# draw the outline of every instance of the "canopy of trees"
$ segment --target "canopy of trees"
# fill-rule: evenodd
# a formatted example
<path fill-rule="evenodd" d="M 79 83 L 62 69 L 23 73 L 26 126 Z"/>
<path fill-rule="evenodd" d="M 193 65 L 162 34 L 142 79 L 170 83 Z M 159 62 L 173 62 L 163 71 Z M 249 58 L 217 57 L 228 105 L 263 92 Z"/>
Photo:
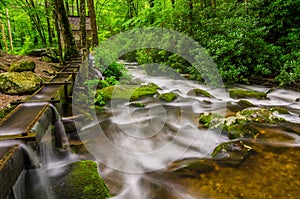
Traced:
<path fill-rule="evenodd" d="M 300 73 L 300 1 L 290 0 L 86 0 L 66 0 L 62 1 L 52 0 L 0 0 L 0 25 L 1 31 L 0 48 L 16 54 L 26 54 L 31 48 L 54 47 L 58 48 L 60 38 L 57 31 L 57 20 L 61 28 L 63 21 L 56 3 L 61 2 L 65 9 L 66 15 L 84 16 L 84 12 L 91 17 L 92 35 L 86 38 L 87 42 L 93 42 L 90 46 L 96 46 L 98 41 L 105 40 L 111 36 L 125 30 L 142 27 L 162 27 L 172 29 L 187 34 L 206 48 L 218 67 L 225 82 L 230 83 L 240 82 L 245 83 L 257 80 L 273 79 L 280 84 L 299 85 Z M 176 69 L 182 73 L 190 73 L 192 78 L 201 80 L 201 75 L 195 73 L 194 69 L 184 60 L 176 55 L 158 50 L 153 49 L 149 50 L 140 50 L 137 54 L 136 59 L 143 64 L 149 61 L 162 62 Z M 73 50 L 73 39 L 64 48 L 64 53 L 68 55 L 68 49 Z M 67 25 L 65 31 L 69 32 Z M 81 46 L 86 46 L 84 41 Z M 64 40 L 68 39 L 62 35 Z"/>

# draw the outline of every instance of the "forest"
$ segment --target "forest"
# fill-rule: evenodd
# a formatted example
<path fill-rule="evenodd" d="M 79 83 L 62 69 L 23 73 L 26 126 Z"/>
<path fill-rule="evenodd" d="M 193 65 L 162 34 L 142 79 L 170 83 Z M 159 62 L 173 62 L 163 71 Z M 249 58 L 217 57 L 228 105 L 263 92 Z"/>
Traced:
<path fill-rule="evenodd" d="M 0 26 L 1 32 L 0 49 L 10 54 L 26 55 L 34 49 L 45 48 L 55 49 L 57 59 L 67 60 L 71 58 L 76 50 L 75 43 L 68 26 L 63 25 L 68 18 L 65 16 L 80 16 L 84 21 L 84 17 L 90 16 L 92 26 L 92 35 L 81 34 L 82 39 L 81 48 L 91 49 L 99 43 L 123 31 L 146 27 L 161 27 L 177 31 L 189 36 L 206 49 L 216 64 L 224 82 L 229 85 L 236 83 L 255 84 L 263 84 L 267 82 L 272 84 L 299 88 L 300 70 L 300 1 L 296 0 L 125 0 L 65 0 L 61 1 L 53 0 L 0 0 Z M 141 49 L 128 54 L 127 57 L 140 63 L 164 63 L 179 72 L 185 74 L 190 74 L 190 78 L 202 81 L 201 75 L 195 73 L 194 67 L 180 56 L 172 53 L 157 49 Z M 60 45 L 62 39 L 65 45 Z M 65 32 L 60 36 L 59 31 Z M 81 28 L 85 28 L 83 23 Z M 161 68 L 157 70 L 165 70 Z"/>

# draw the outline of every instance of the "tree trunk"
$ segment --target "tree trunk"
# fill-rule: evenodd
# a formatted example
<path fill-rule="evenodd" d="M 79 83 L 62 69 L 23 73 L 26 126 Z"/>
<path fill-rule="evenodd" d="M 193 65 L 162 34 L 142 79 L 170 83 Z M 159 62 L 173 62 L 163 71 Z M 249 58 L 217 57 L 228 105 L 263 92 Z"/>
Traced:
<path fill-rule="evenodd" d="M 246 15 L 247 13 L 247 7 L 248 1 L 246 0 L 244 0 L 245 12 Z"/>
<path fill-rule="evenodd" d="M 80 24 L 81 40 L 81 49 L 86 48 L 87 41 L 86 38 L 86 9 L 85 0 L 80 0 Z"/>
<path fill-rule="evenodd" d="M 47 45 L 45 34 L 45 32 L 39 16 L 37 13 L 33 13 L 32 15 L 31 13 L 32 19 L 33 21 L 41 38 L 42 42 L 45 48 Z M 30 5 L 27 1 L 28 6 L 29 5 L 30 9 L 36 9 L 36 8 L 35 4 L 33 0 L 30 0 Z M 31 11 L 27 12 L 30 13 L 30 12 Z"/>
<path fill-rule="evenodd" d="M 8 51 L 7 38 L 6 37 L 4 23 L 3 25 L 2 21 L 0 21 L 1 27 L 2 36 L 4 45 L 5 46 L 6 54 Z"/>
<path fill-rule="evenodd" d="M 77 12 L 77 16 L 79 16 L 80 11 L 79 4 L 79 0 L 76 0 L 76 4 Z"/>
<path fill-rule="evenodd" d="M 66 0 L 65 3 L 67 16 L 71 15 L 70 14 L 70 10 L 69 7 L 68 0 Z"/>
<path fill-rule="evenodd" d="M 47 0 L 45 0 L 46 16 L 47 14 L 46 19 L 47 23 L 48 39 L 50 46 L 54 45 L 53 44 L 52 38 L 51 25 L 49 15 L 49 2 L 48 4 Z"/>
<path fill-rule="evenodd" d="M 58 14 L 58 17 L 61 29 L 63 39 L 64 43 L 64 60 L 69 60 L 72 58 L 77 56 L 78 55 L 75 42 L 74 37 L 72 33 L 68 17 L 67 16 L 63 1 L 59 0 L 54 0 L 56 9 Z"/>
<path fill-rule="evenodd" d="M 62 43 L 61 36 L 59 28 L 58 15 L 58 14 L 54 9 L 53 11 L 53 15 L 55 20 L 54 20 L 56 32 L 58 40 L 59 54 L 60 58 L 62 58 L 63 51 L 62 47 Z"/>
<path fill-rule="evenodd" d="M 8 25 L 8 29 L 10 41 L 10 47 L 12 51 L 14 50 L 13 43 L 13 41 L 11 29 L 10 20 L 8 10 L 6 7 L 6 13 Z"/>
<path fill-rule="evenodd" d="M 94 0 L 88 0 L 88 7 L 90 19 L 91 27 L 91 35 L 92 41 L 91 43 L 93 47 L 97 46 L 98 44 L 98 40 L 97 27 L 95 11 L 94 4 Z"/>

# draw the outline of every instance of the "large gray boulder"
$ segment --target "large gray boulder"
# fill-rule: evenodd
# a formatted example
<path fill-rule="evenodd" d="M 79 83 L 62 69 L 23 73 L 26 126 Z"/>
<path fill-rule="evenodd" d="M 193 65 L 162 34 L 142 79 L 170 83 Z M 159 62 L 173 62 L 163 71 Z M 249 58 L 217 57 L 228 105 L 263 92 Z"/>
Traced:
<path fill-rule="evenodd" d="M 23 59 L 25 60 L 19 60 L 13 63 L 12 64 L 8 70 L 10 72 L 17 72 L 30 71 L 34 72 L 35 68 L 36 65 L 34 61 Z"/>
<path fill-rule="evenodd" d="M 39 88 L 40 84 L 43 80 L 37 75 L 30 71 L 27 71 L 23 72 L 7 72 L 0 74 L 0 89 L 3 93 L 8 94 L 16 95 L 31 94 L 37 90 Z"/>

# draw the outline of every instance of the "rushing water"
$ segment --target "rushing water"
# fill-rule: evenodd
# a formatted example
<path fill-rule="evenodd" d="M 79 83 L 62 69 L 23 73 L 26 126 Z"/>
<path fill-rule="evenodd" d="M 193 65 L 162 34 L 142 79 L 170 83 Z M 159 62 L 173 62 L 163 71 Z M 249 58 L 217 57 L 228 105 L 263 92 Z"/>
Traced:
<path fill-rule="evenodd" d="M 175 168 L 185 167 L 188 162 L 197 161 L 202 158 L 209 158 L 214 148 L 220 143 L 229 141 L 228 137 L 218 132 L 198 128 L 198 118 L 200 113 L 207 112 L 218 112 L 228 116 L 233 115 L 242 109 L 237 105 L 238 100 L 231 99 L 223 89 L 211 89 L 203 85 L 178 77 L 174 79 L 166 77 L 156 77 L 146 76 L 141 68 L 134 64 L 127 65 L 134 79 L 146 84 L 152 82 L 163 88 L 158 92 L 163 93 L 171 91 L 176 93 L 178 97 L 174 102 L 167 103 L 151 97 L 144 98 L 138 101 L 145 104 L 144 108 L 131 107 L 129 101 L 115 100 L 105 106 L 105 111 L 98 115 L 97 120 L 83 127 L 80 134 L 86 148 L 102 163 L 101 172 L 113 194 L 115 199 L 198 199 L 205 198 L 299 198 L 300 174 L 299 170 L 300 160 L 299 148 L 300 144 L 300 108 L 299 103 L 300 93 L 285 89 L 273 89 L 257 86 L 239 85 L 235 87 L 251 90 L 268 92 L 268 100 L 249 99 L 249 101 L 259 107 L 267 107 L 278 106 L 286 108 L 291 114 L 281 116 L 291 123 L 289 127 L 272 125 L 263 125 L 259 128 L 261 135 L 255 140 L 248 139 L 256 153 L 246 159 L 241 165 L 234 167 L 226 165 L 215 165 L 213 171 L 195 173 L 188 175 L 170 169 L 172 164 Z M 213 99 L 188 95 L 188 91 L 195 88 L 205 89 L 217 98 Z M 103 134 L 99 134 L 98 123 L 99 123 Z"/>

